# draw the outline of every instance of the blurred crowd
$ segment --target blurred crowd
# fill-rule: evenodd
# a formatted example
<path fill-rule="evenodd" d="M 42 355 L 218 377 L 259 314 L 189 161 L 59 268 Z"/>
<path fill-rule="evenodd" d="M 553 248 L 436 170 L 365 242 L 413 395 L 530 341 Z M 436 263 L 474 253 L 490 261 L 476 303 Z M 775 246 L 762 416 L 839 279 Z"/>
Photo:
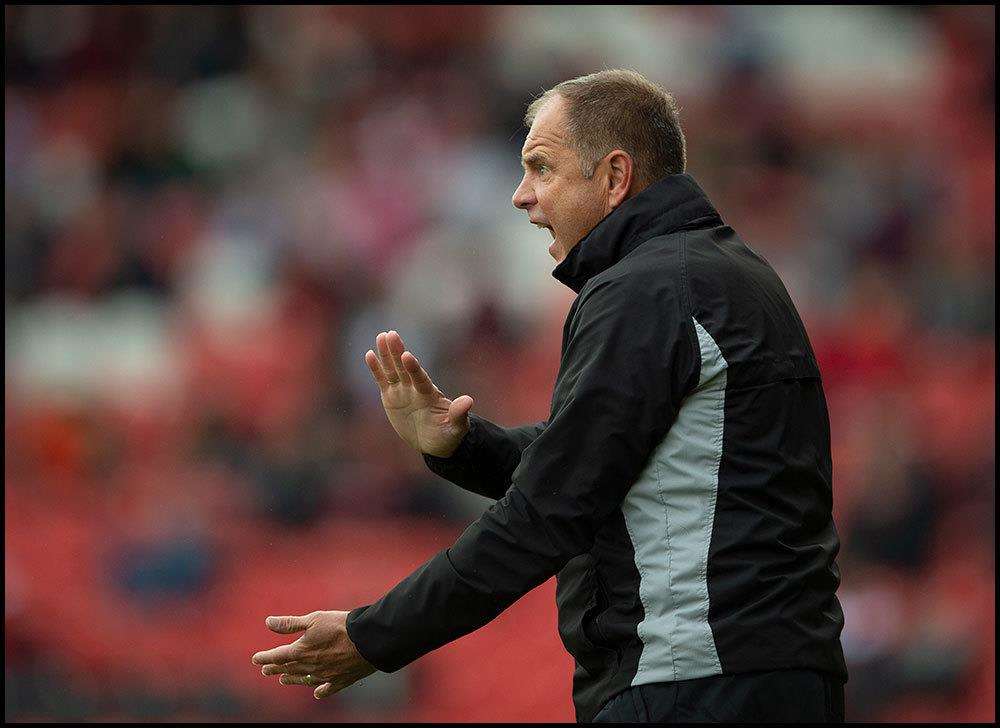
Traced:
<path fill-rule="evenodd" d="M 263 628 L 264 617 L 367 604 L 450 541 L 489 504 L 433 476 L 389 427 L 362 357 L 380 331 L 397 329 L 447 395 L 472 394 L 477 413 L 508 426 L 545 419 L 558 362 L 560 331 L 573 294 L 549 276 L 548 236 L 511 207 L 527 102 L 557 81 L 609 66 L 632 66 L 676 93 L 688 139 L 689 170 L 733 227 L 777 268 L 804 318 L 821 366 L 831 413 L 836 518 L 841 537 L 848 718 L 855 720 L 992 720 L 995 716 L 995 9 L 982 7 L 547 7 L 431 6 L 169 7 L 5 6 L 5 717 L 12 720 L 199 719 L 570 720 L 569 659 L 558 644 L 549 582 L 493 624 L 391 676 L 377 675 L 329 702 L 261 676 L 248 660 L 253 652 L 284 641 Z"/>

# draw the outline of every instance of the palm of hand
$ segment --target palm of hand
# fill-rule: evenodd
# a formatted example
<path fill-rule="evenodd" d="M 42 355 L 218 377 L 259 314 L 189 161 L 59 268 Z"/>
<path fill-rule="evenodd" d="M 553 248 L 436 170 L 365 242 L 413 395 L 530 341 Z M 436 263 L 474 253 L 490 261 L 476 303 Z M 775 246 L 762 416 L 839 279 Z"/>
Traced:
<path fill-rule="evenodd" d="M 466 396 L 457 404 L 446 397 L 433 383 L 416 358 L 406 350 L 401 338 L 394 330 L 376 336 L 376 351 L 367 352 L 365 358 L 374 379 L 379 386 L 382 402 L 390 423 L 402 439 L 415 449 L 424 453 L 446 457 L 453 452 L 469 428 L 467 413 L 473 403 L 471 397 Z"/>
<path fill-rule="evenodd" d="M 423 452 L 438 452 L 455 436 L 454 428 L 450 424 L 448 415 L 451 402 L 435 386 L 433 394 L 421 394 L 411 385 L 406 385 L 400 382 L 388 386 L 381 392 L 382 402 L 390 422 L 399 435 L 414 448 Z"/>

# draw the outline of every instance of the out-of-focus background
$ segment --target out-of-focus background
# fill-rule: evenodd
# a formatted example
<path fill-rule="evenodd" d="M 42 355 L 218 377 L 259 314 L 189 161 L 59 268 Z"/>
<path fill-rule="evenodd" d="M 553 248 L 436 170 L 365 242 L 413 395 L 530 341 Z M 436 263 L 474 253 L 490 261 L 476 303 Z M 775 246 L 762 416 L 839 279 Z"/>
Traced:
<path fill-rule="evenodd" d="M 473 394 L 477 413 L 508 426 L 546 418 L 571 292 L 552 279 L 547 237 L 509 204 L 520 173 L 521 117 L 530 99 L 556 82 L 605 67 L 633 67 L 675 92 L 689 143 L 689 168 L 729 223 L 777 268 L 804 318 L 821 364 L 832 417 L 836 518 L 841 535 L 848 717 L 857 720 L 993 720 L 995 716 L 995 10 L 991 7 L 103 7 L 6 7 L 5 11 L 5 717 L 10 720 L 571 720 L 570 659 L 558 642 L 551 580 L 483 629 L 391 675 L 378 675 L 326 702 L 262 676 L 249 662 L 252 652 L 288 641 L 266 631 L 264 617 L 367 604 L 452 540 L 489 504 L 433 476 L 389 427 L 362 357 L 380 330 L 398 329 L 447 395 Z"/>

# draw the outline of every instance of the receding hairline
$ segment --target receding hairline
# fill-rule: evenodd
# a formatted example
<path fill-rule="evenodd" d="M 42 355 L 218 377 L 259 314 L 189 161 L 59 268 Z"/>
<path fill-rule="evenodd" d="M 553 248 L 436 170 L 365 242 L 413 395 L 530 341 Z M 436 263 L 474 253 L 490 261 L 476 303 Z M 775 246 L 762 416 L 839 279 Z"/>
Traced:
<path fill-rule="evenodd" d="M 529 129 L 544 106 L 556 99 L 562 99 L 565 103 L 570 100 L 558 91 L 558 87 L 554 87 L 547 90 L 531 102 L 527 108 L 524 118 L 524 125 Z"/>
<path fill-rule="evenodd" d="M 640 167 L 640 175 L 650 183 L 664 174 L 683 172 L 686 166 L 686 146 L 679 120 L 679 109 L 673 95 L 634 69 L 605 69 L 594 73 L 566 80 L 545 91 L 529 103 L 524 116 L 524 125 L 530 129 L 541 110 L 556 98 L 564 100 L 569 141 L 579 154 L 584 175 L 589 177 L 600 157 L 620 147 L 632 156 L 635 164 Z M 628 123 L 616 127 L 609 118 L 619 107 Z M 614 107 L 615 102 L 625 106 Z"/>

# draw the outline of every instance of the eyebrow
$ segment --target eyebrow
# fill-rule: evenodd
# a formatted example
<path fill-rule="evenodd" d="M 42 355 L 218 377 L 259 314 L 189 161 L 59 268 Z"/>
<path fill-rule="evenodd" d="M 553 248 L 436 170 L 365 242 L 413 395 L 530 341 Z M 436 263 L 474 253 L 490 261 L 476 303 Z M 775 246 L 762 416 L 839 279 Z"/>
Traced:
<path fill-rule="evenodd" d="M 534 151 L 522 157 L 521 163 L 523 168 L 531 167 L 535 167 L 542 163 L 549 163 L 549 158 L 542 152 Z"/>

